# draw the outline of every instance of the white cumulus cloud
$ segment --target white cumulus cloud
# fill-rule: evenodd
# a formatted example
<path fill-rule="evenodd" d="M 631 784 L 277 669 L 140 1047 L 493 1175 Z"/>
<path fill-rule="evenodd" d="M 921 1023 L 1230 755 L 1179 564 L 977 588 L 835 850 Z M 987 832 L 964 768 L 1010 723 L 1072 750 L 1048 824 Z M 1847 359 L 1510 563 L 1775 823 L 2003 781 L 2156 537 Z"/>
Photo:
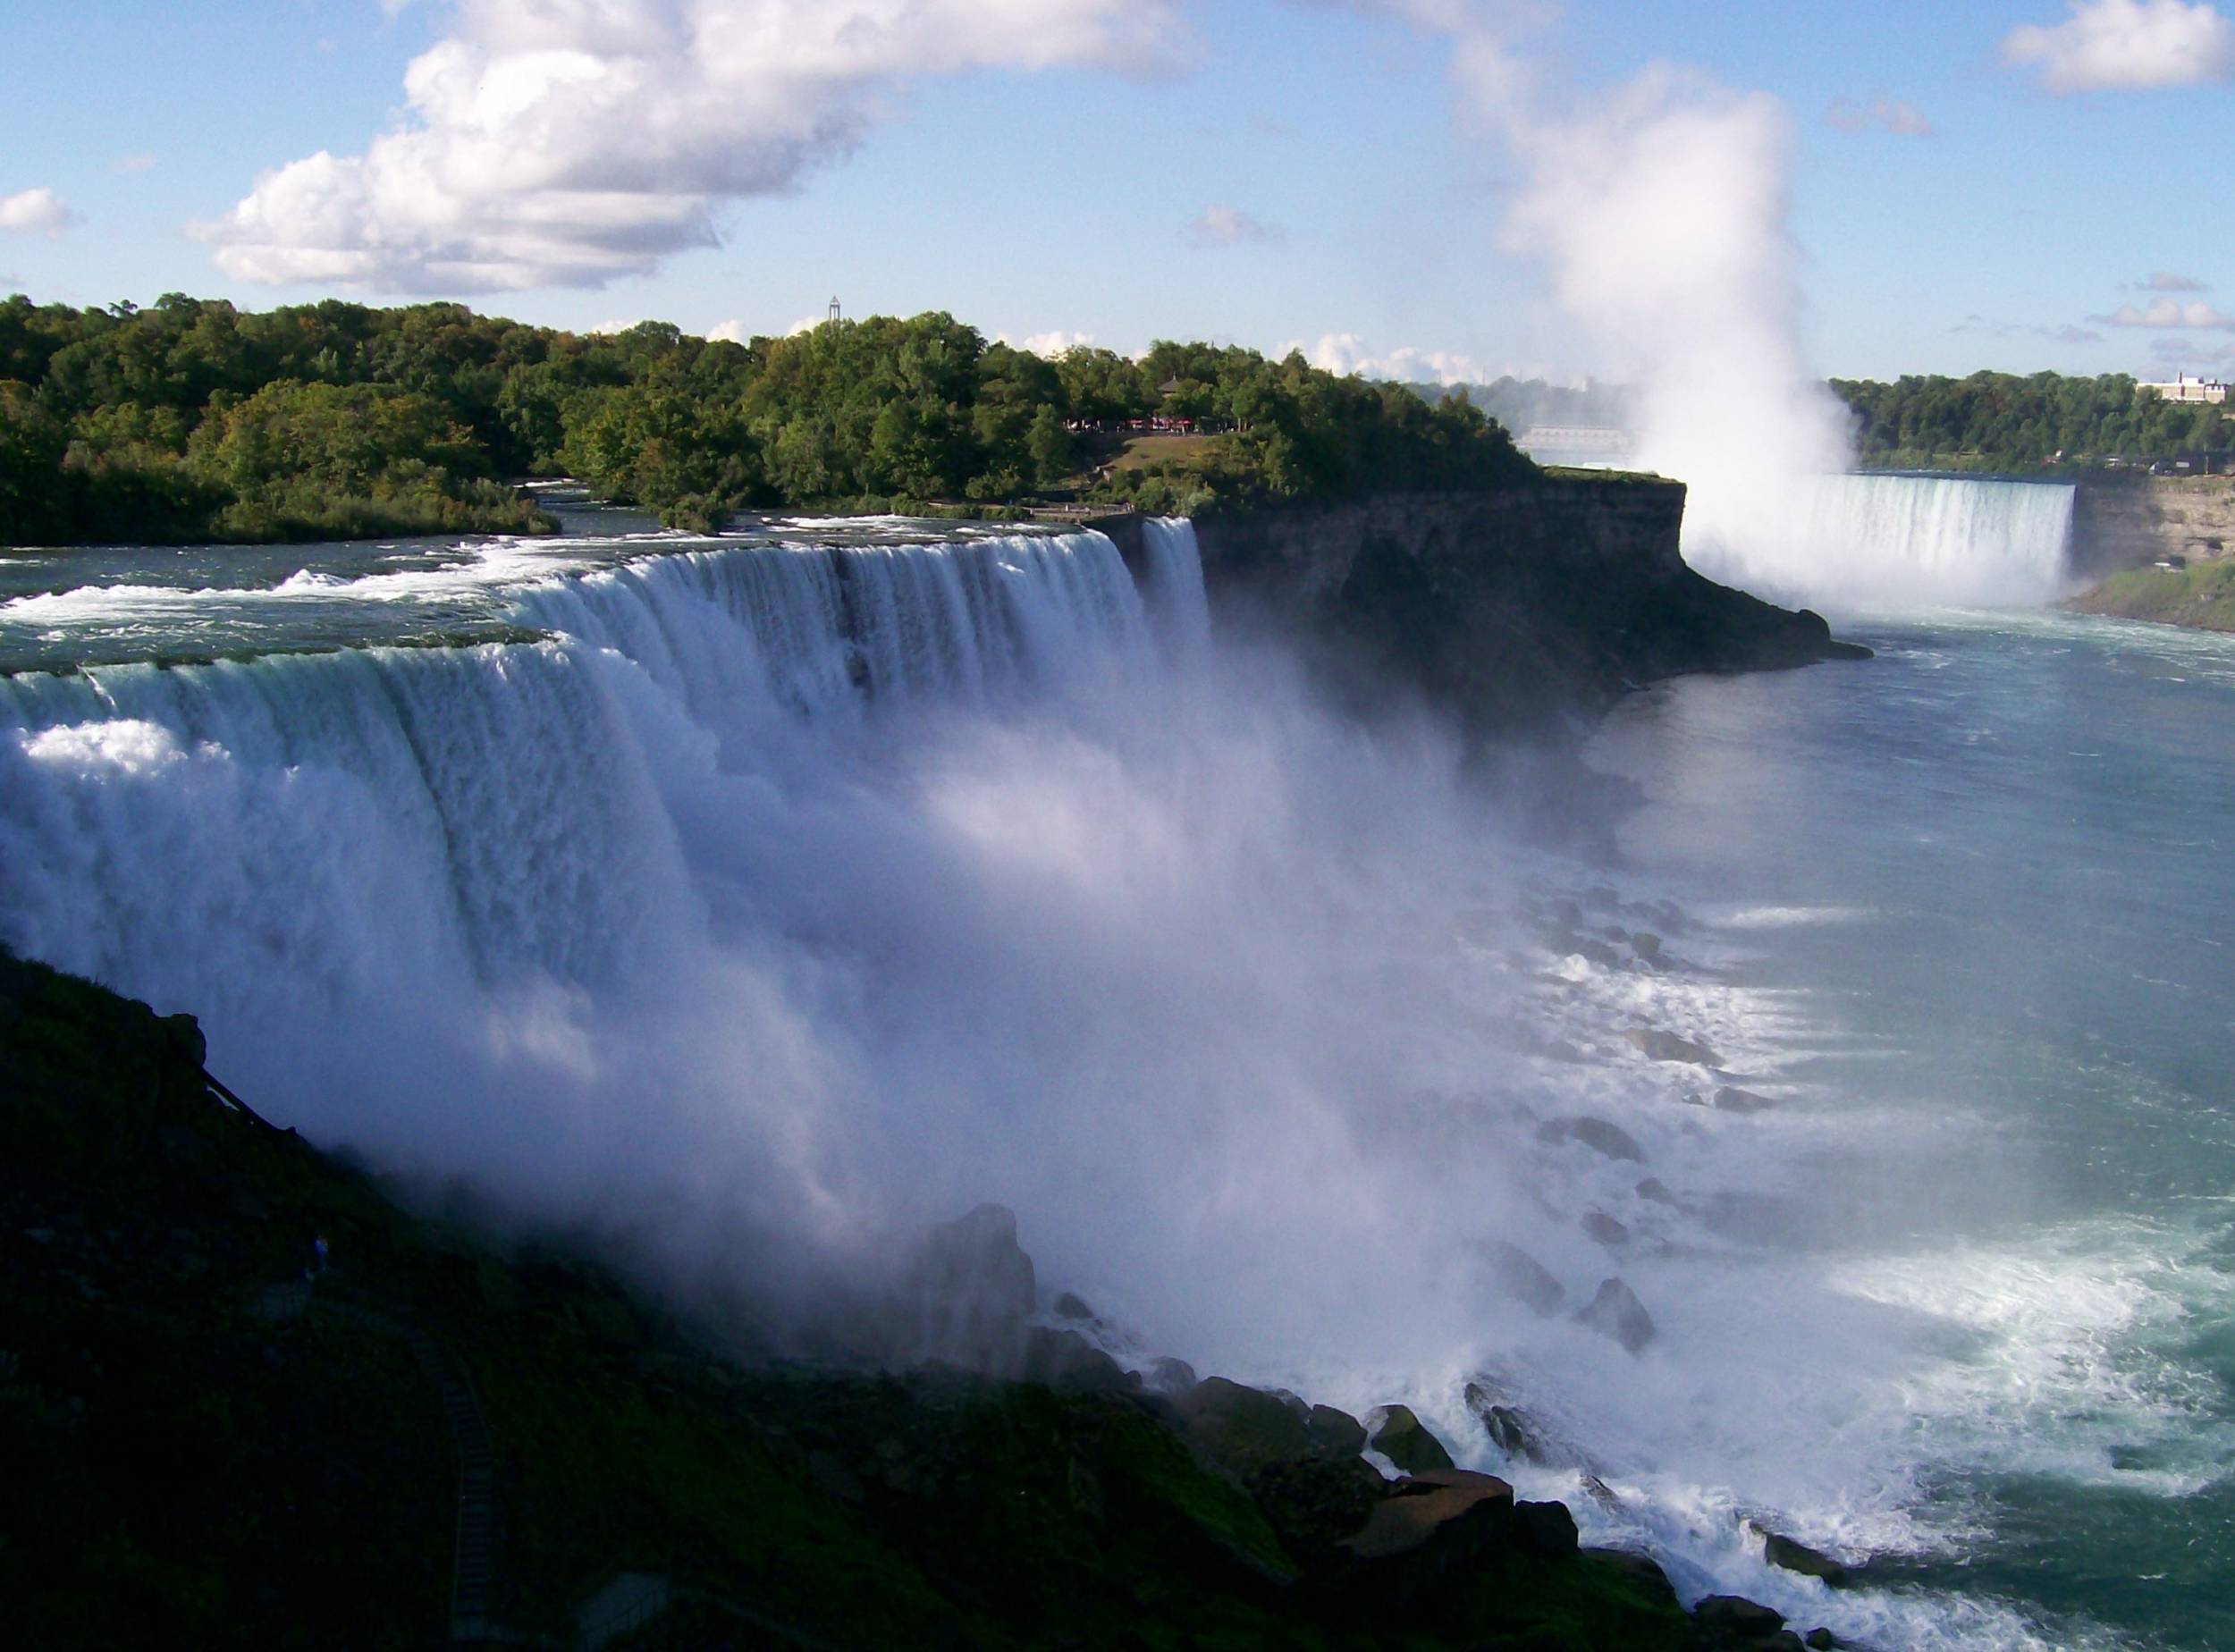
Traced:
<path fill-rule="evenodd" d="M 2038 70 L 2045 88 L 2057 94 L 2104 89 L 2143 89 L 2197 84 L 2235 78 L 2235 25 L 2212 4 L 2185 0 L 2070 0 L 2068 20 L 2054 26 L 2020 25 L 2005 36 L 2001 51 L 2005 63 Z"/>
<path fill-rule="evenodd" d="M 2124 305 L 2108 315 L 2088 317 L 2092 321 L 2115 327 L 2198 330 L 2235 329 L 2235 319 L 2202 300 L 2181 301 L 2167 296 L 2152 300 L 2147 306 Z"/>
<path fill-rule="evenodd" d="M 1446 385 L 1488 383 L 1501 375 L 1479 359 L 1459 352 L 1406 346 L 1379 353 L 1358 333 L 1326 333 L 1313 343 L 1290 340 L 1273 352 L 1278 358 L 1300 350 L 1315 367 L 1339 375 Z"/>
<path fill-rule="evenodd" d="M 391 291 L 488 291 L 551 286 L 592 287 L 652 270 L 670 254 L 717 242 L 721 211 L 730 201 L 795 189 L 814 166 L 842 156 L 890 111 L 897 91 L 914 77 L 997 68 L 1025 72 L 1083 65 L 1139 69 L 1162 60 L 1178 36 L 1175 0 L 459 0 L 450 31 L 407 67 L 404 114 L 358 156 L 322 151 L 269 171 L 222 220 L 198 227 L 228 275 L 261 282 L 338 282 Z"/>
<path fill-rule="evenodd" d="M 1246 243 L 1271 243 L 1284 240 L 1284 233 L 1278 226 L 1266 223 L 1249 213 L 1230 205 L 1215 205 L 1205 207 L 1186 227 L 1186 238 L 1197 247 L 1222 247 Z"/>
<path fill-rule="evenodd" d="M 1050 359 L 1059 358 L 1074 349 L 1092 347 L 1097 336 L 1092 332 L 1055 329 L 1013 340 L 1004 337 L 999 341 L 1010 344 L 1014 348 Z"/>
<path fill-rule="evenodd" d="M 51 190 L 40 186 L 0 198 L 0 231 L 54 236 L 78 221 L 78 215 Z"/>

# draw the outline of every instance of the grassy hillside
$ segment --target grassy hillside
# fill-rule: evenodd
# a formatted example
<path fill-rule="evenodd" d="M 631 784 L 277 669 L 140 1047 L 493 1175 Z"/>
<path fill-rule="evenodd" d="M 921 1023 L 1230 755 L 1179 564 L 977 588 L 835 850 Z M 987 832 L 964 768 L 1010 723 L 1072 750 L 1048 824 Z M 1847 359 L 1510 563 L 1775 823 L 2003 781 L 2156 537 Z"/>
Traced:
<path fill-rule="evenodd" d="M 2218 631 L 2235 631 L 2235 558 L 2216 558 L 2195 562 L 2181 569 L 2137 569 L 2119 572 L 2067 605 L 2077 611 Z"/>

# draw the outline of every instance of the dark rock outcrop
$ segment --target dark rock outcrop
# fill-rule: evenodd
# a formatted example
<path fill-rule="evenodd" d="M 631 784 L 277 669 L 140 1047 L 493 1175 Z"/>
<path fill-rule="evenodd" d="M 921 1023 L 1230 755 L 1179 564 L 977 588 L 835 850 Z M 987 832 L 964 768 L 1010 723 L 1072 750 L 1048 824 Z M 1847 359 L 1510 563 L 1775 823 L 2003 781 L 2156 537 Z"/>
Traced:
<path fill-rule="evenodd" d="M 1849 1580 L 1848 1568 L 1833 1557 L 1787 1537 L 1757 1527 L 1765 1539 L 1765 1557 L 1769 1564 L 1800 1574 L 1818 1578 L 1834 1588 L 1843 1587 Z"/>
<path fill-rule="evenodd" d="M 1558 1280 L 1529 1253 L 1519 1247 L 1502 1241 L 1486 1246 L 1492 1282 L 1502 1293 L 1529 1306 L 1539 1317 L 1548 1317 L 1558 1311 L 1565 1294 Z"/>
<path fill-rule="evenodd" d="M 1784 1629 L 1785 1620 L 1783 1614 L 1766 1606 L 1735 1596 L 1709 1596 L 1698 1602 L 1692 1611 L 1696 1623 L 1725 1644 L 1744 1645 L 1768 1642 Z"/>
<path fill-rule="evenodd" d="M 1469 730 L 1484 736 L 1540 731 L 1593 716 L 1630 688 L 1683 673 L 1783 668 L 1868 653 L 1834 642 L 1818 615 L 1784 610 L 1712 582 L 1685 565 L 1679 548 L 1685 489 L 1665 480 L 1549 476 L 1495 493 L 1391 494 L 1353 502 L 1218 512 L 1195 522 L 1208 591 L 1220 607 L 1254 608 L 1319 641 L 1337 681 L 1363 699 L 1402 682 L 1456 712 Z"/>
<path fill-rule="evenodd" d="M 1590 1303 L 1574 1316 L 1577 1321 L 1617 1341 L 1628 1352 L 1636 1356 L 1655 1338 L 1657 1331 L 1649 1314 L 1631 1288 L 1617 1277 L 1604 1280 Z"/>
<path fill-rule="evenodd" d="M 1721 1066 L 1719 1058 L 1708 1046 L 1662 1030 L 1640 1028 L 1628 1030 L 1624 1034 L 1624 1039 L 1651 1060 L 1674 1063 L 1687 1063 L 1712 1068 Z"/>
<path fill-rule="evenodd" d="M 1408 1406 L 1395 1404 L 1377 1409 L 1368 1418 L 1369 1445 L 1404 1472 L 1413 1476 L 1454 1469 L 1455 1465 L 1446 1448 L 1420 1420 Z"/>
<path fill-rule="evenodd" d="M 1368 1446 L 1368 1432 L 1362 1422 L 1338 1409 L 1322 1404 L 1314 1404 L 1306 1420 L 1306 1431 L 1311 1448 L 1320 1454 L 1336 1458 L 1358 1457 Z"/>
<path fill-rule="evenodd" d="M 1622 1128 L 1604 1120 L 1588 1117 L 1576 1117 L 1548 1121 L 1537 1131 L 1540 1139 L 1554 1143 L 1574 1139 L 1609 1159 L 1625 1161 L 1641 1161 L 1644 1156 L 1640 1145 Z"/>
<path fill-rule="evenodd" d="M 1775 1108 L 1779 1104 L 1774 1100 L 1743 1089 L 1732 1086 L 1721 1086 L 1716 1092 L 1713 1098 L 1713 1106 L 1719 1110 L 1745 1115 L 1758 1113 Z"/>
<path fill-rule="evenodd" d="M 1508 1456 L 1544 1465 L 1560 1461 L 1560 1456 L 1542 1437 L 1539 1429 L 1522 1409 L 1504 1403 L 1482 1383 L 1470 1381 L 1463 1388 L 1463 1402 L 1495 1445 Z"/>
<path fill-rule="evenodd" d="M 1631 1235 L 1627 1226 L 1615 1218 L 1598 1211 L 1590 1211 L 1581 1220 L 1580 1225 L 1586 1235 L 1598 1243 L 1610 1248 L 1617 1248 L 1626 1243 Z"/>
<path fill-rule="evenodd" d="M 1306 1415 L 1278 1395 L 1217 1377 L 1205 1379 L 1174 1402 L 1183 1421 L 1185 1437 L 1199 1456 L 1240 1475 L 1272 1463 L 1299 1461 L 1313 1454 L 1313 1443 Z"/>

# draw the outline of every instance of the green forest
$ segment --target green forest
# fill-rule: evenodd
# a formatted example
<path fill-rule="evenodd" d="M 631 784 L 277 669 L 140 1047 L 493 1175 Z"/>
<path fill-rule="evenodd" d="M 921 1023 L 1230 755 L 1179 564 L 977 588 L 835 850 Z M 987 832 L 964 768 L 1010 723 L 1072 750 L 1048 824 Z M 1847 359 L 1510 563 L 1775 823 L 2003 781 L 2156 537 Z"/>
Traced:
<path fill-rule="evenodd" d="M 591 335 L 521 324 L 443 302 L 384 309 L 333 300 L 257 313 L 173 293 L 148 308 L 0 303 L 0 544 L 285 540 L 424 533 L 546 531 L 552 525 L 510 485 L 518 478 L 572 476 L 602 497 L 649 509 L 668 524 L 704 529 L 750 508 L 907 510 L 946 502 L 996 510 L 1053 493 L 1176 511 L 1266 498 L 1338 497 L 1375 488 L 1501 486 L 1535 474 L 1505 431 L 1463 399 L 1430 403 L 1402 386 L 1364 382 L 1237 348 L 1160 342 L 1138 360 L 1083 347 L 1052 361 L 994 341 L 944 313 L 832 322 L 789 337 L 739 343 L 693 337 L 659 322 Z"/>
<path fill-rule="evenodd" d="M 1936 375 L 1905 375 L 1893 383 L 1833 379 L 1831 387 L 1853 412 L 1860 463 L 1870 467 L 2014 471 L 2097 467 L 2110 461 L 2197 460 L 2235 451 L 2235 424 L 2219 405 L 2170 402 L 2138 389 L 2137 381 L 2125 374 L 2077 378 L 2045 372 L 2025 376 L 1982 372 L 1959 379 Z"/>

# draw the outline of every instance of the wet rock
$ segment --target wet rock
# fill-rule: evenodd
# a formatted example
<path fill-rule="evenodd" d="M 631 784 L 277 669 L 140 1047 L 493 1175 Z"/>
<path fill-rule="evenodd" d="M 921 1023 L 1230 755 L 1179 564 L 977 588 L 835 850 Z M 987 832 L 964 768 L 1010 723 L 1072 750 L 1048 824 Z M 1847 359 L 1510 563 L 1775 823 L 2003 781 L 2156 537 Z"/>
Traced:
<path fill-rule="evenodd" d="M 1491 1440 L 1506 1455 L 1541 1464 L 1550 1462 L 1553 1457 L 1532 1421 L 1522 1410 L 1499 1403 L 1490 1391 L 1479 1383 L 1469 1382 L 1463 1391 L 1464 1402 Z"/>
<path fill-rule="evenodd" d="M 1193 1367 L 1185 1361 L 1172 1357 L 1159 1357 L 1151 1361 L 1143 1374 L 1144 1385 L 1151 1392 L 1169 1396 L 1181 1395 L 1194 1388 L 1200 1380 Z"/>
<path fill-rule="evenodd" d="M 1658 1564 L 1647 1555 L 1625 1550 L 1593 1548 L 1580 1551 L 1583 1557 L 1600 1566 L 1616 1572 L 1633 1587 L 1658 1602 L 1674 1606 L 1678 1599 L 1674 1587 Z"/>
<path fill-rule="evenodd" d="M 1625 1031 L 1624 1038 L 1649 1059 L 1661 1062 L 1689 1063 L 1708 1067 L 1717 1067 L 1722 1065 L 1715 1052 L 1706 1045 L 1662 1030 L 1640 1028 Z"/>
<path fill-rule="evenodd" d="M 1455 1469 L 1455 1462 L 1446 1449 L 1408 1407 L 1399 1404 L 1379 1408 L 1368 1416 L 1369 1445 L 1406 1474 L 1415 1476 Z"/>
<path fill-rule="evenodd" d="M 1785 1618 L 1771 1608 L 1736 1596 L 1710 1596 L 1700 1600 L 1693 1609 L 1693 1617 L 1699 1627 L 1733 1645 L 1752 1645 L 1768 1643 L 1784 1629 Z"/>
<path fill-rule="evenodd" d="M 1657 1178 L 1648 1177 L 1638 1183 L 1635 1191 L 1640 1198 L 1655 1203 L 1674 1206 L 1679 1201 L 1666 1186 Z"/>
<path fill-rule="evenodd" d="M 1540 1318 L 1557 1312 L 1565 1294 L 1558 1280 L 1531 1255 L 1518 1246 L 1497 1241 L 1488 1247 L 1492 1281 L 1502 1293 L 1527 1305 Z"/>
<path fill-rule="evenodd" d="M 1095 1317 L 1091 1308 L 1075 1294 L 1067 1291 L 1058 1296 L 1053 1305 L 1053 1313 L 1059 1318 L 1078 1320 L 1091 1320 Z"/>
<path fill-rule="evenodd" d="M 1307 1421 L 1280 1396 L 1213 1376 L 1175 1399 L 1188 1443 L 1202 1457 L 1234 1473 L 1244 1474 L 1269 1464 L 1303 1459 L 1312 1454 L 1312 1442 Z"/>
<path fill-rule="evenodd" d="M 1368 1433 L 1362 1422 L 1338 1409 L 1322 1404 L 1314 1404 L 1306 1420 L 1307 1435 L 1312 1449 L 1320 1454 L 1334 1458 L 1356 1457 L 1368 1447 Z"/>
<path fill-rule="evenodd" d="M 1752 1528 L 1765 1538 L 1765 1557 L 1769 1564 L 1793 1572 L 1819 1579 L 1834 1588 L 1843 1587 L 1849 1580 L 1848 1568 L 1832 1557 L 1789 1538 L 1756 1526 Z"/>
<path fill-rule="evenodd" d="M 1714 1094 L 1713 1104 L 1717 1109 L 1743 1115 L 1758 1113 L 1774 1108 L 1779 1104 L 1775 1100 L 1746 1090 L 1731 1086 L 1722 1086 Z"/>
<path fill-rule="evenodd" d="M 1408 1479 L 1374 1505 L 1364 1525 L 1337 1547 L 1361 1567 L 1361 1589 L 1383 1606 L 1397 1606 L 1511 1541 L 1514 1504 L 1510 1486 L 1497 1478 L 1453 1469 Z"/>
<path fill-rule="evenodd" d="M 1661 936 L 1650 931 L 1640 930 L 1632 934 L 1630 943 L 1633 953 L 1640 959 L 1649 964 L 1658 962 L 1662 956 L 1664 941 Z"/>
<path fill-rule="evenodd" d="M 1602 885 L 1585 890 L 1581 897 L 1581 905 L 1590 911 L 1613 913 L 1618 911 L 1620 905 L 1619 892 L 1610 887 Z"/>
<path fill-rule="evenodd" d="M 1539 1139 L 1555 1143 L 1569 1140 L 1577 1141 L 1608 1158 L 1626 1161 L 1642 1161 L 1644 1152 L 1635 1140 L 1619 1127 L 1605 1120 L 1586 1117 L 1575 1117 L 1548 1121 L 1538 1128 Z"/>
<path fill-rule="evenodd" d="M 1603 1281 L 1591 1302 L 1575 1315 L 1575 1320 L 1615 1339 L 1633 1355 L 1639 1354 L 1655 1337 L 1657 1330 L 1650 1316 L 1629 1286 L 1617 1277 Z"/>
<path fill-rule="evenodd" d="M 1625 1244 L 1630 1236 L 1629 1229 L 1618 1220 L 1601 1212 L 1592 1210 L 1581 1218 L 1581 1226 L 1587 1235 L 1600 1244 L 1614 1248 Z"/>
<path fill-rule="evenodd" d="M 1111 1356 L 1075 1330 L 1035 1327 L 1027 1335 L 1021 1374 L 1025 1380 L 1075 1390 L 1107 1393 L 1135 1393 L 1143 1386 L 1140 1377 L 1121 1368 Z"/>
<path fill-rule="evenodd" d="M 1015 1375 L 1024 1356 L 1027 1321 L 1037 1307 L 1037 1287 L 1032 1260 L 1018 1245 L 1015 1215 L 1004 1207 L 987 1204 L 931 1231 L 907 1278 L 907 1295 L 913 1312 L 913 1345 L 906 1353 L 915 1363 L 939 1362 L 995 1376 Z"/>
<path fill-rule="evenodd" d="M 1811 1631 L 1803 1639 L 1803 1645 L 1814 1652 L 1832 1652 L 1841 1645 L 1836 1636 L 1828 1628 L 1819 1627 Z"/>
<path fill-rule="evenodd" d="M 1514 1539 L 1517 1547 L 1545 1558 L 1562 1558 L 1579 1552 L 1578 1526 L 1565 1505 L 1556 1501 L 1516 1503 L 1514 1513 Z"/>

